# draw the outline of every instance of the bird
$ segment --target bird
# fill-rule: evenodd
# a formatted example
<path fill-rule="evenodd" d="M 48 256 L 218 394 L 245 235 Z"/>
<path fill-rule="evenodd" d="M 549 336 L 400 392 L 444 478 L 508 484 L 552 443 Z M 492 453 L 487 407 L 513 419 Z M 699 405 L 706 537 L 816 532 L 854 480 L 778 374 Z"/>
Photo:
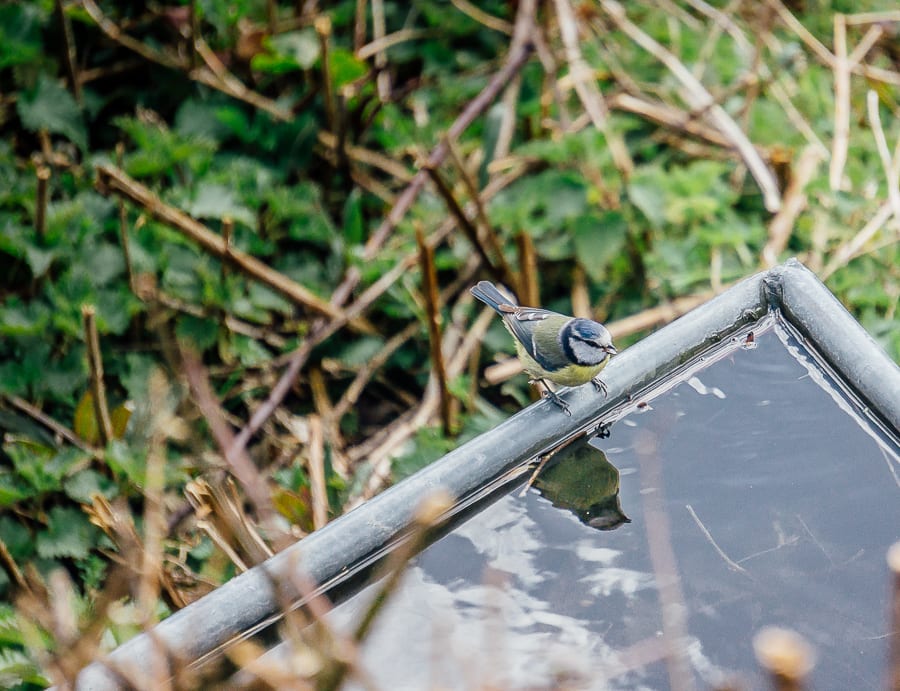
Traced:
<path fill-rule="evenodd" d="M 491 282 L 482 280 L 470 289 L 471 294 L 480 301 L 494 309 L 502 318 L 505 326 L 514 339 L 519 359 L 532 384 L 542 383 L 548 397 L 567 414 L 572 415 L 568 404 L 548 385 L 547 381 L 563 386 L 573 387 L 592 382 L 599 392 L 607 394 L 606 384 L 597 376 L 617 352 L 609 332 L 603 325 L 593 320 L 569 316 L 541 308 L 521 306 L 505 295 Z"/>

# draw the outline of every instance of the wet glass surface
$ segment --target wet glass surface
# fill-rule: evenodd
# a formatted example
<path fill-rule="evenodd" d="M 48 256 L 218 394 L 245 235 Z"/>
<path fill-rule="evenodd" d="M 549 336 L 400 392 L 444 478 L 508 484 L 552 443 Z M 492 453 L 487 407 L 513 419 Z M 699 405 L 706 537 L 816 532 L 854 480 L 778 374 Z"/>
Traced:
<path fill-rule="evenodd" d="M 861 412 L 787 327 L 770 317 L 753 327 L 753 343 L 738 338 L 623 410 L 606 438 L 575 445 L 550 460 L 533 486 L 523 493 L 524 482 L 434 543 L 415 560 L 364 646 L 364 666 L 380 689 L 471 688 L 492 684 L 501 688 L 536 688 L 571 681 L 570 688 L 655 689 L 670 687 L 671 675 L 702 688 L 735 677 L 755 688 L 764 687 L 753 656 L 752 638 L 764 625 L 795 628 L 815 646 L 818 660 L 811 679 L 815 689 L 882 688 L 886 674 L 888 573 L 884 553 L 900 536 L 900 446 Z M 332 612 L 339 628 L 356 620 L 373 592 L 369 587 Z M 669 646 L 678 651 L 673 665 L 664 660 Z"/>

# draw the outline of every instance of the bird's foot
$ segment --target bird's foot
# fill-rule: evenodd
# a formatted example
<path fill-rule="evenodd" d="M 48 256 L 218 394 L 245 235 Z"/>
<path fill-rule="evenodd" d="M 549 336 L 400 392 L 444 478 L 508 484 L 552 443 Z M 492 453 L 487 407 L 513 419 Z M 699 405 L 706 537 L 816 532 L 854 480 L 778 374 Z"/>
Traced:
<path fill-rule="evenodd" d="M 608 422 L 602 422 L 598 427 L 596 432 L 596 436 L 601 439 L 608 439 L 611 435 L 611 429 L 612 423 Z"/>
<path fill-rule="evenodd" d="M 535 381 L 539 381 L 543 384 L 544 390 L 542 395 L 548 398 L 556 405 L 561 408 L 564 413 L 568 416 L 571 416 L 571 411 L 569 406 L 557 393 L 553 391 L 543 379 Z"/>
<path fill-rule="evenodd" d="M 597 391 L 603 393 L 605 398 L 608 394 L 607 387 L 603 381 L 598 377 L 593 377 L 591 381 Z"/>

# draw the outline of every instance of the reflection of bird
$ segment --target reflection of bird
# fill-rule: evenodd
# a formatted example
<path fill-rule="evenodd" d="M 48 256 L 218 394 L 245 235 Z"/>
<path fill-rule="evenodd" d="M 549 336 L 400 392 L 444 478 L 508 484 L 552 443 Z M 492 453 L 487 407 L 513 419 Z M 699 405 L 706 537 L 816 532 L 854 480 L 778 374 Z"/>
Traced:
<path fill-rule="evenodd" d="M 620 476 L 618 469 L 607 460 L 604 453 L 590 444 L 589 440 L 581 439 L 558 451 L 549 464 L 536 479 L 534 485 L 554 506 L 568 510 L 577 516 L 583 524 L 601 530 L 612 530 L 632 521 L 623 513 L 619 497 Z"/>
<path fill-rule="evenodd" d="M 481 281 L 470 290 L 472 294 L 500 314 L 506 327 L 514 337 L 519 358 L 533 382 L 543 383 L 551 400 L 570 415 L 569 406 L 547 385 L 547 381 L 564 386 L 579 386 L 589 381 L 606 394 L 606 386 L 597 376 L 617 351 L 607 330 L 602 324 L 588 319 L 571 317 L 540 308 L 518 306 L 488 281 Z"/>

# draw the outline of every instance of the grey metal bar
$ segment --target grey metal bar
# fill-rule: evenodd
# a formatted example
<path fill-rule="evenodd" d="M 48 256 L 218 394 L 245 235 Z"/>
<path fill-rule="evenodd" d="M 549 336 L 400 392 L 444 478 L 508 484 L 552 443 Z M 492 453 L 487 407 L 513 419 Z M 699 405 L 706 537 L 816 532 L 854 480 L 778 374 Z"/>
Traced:
<path fill-rule="evenodd" d="M 705 349 L 763 315 L 773 301 L 783 307 L 789 319 L 814 340 L 825 338 L 833 365 L 874 404 L 893 401 L 894 422 L 897 414 L 897 387 L 890 391 L 900 372 L 842 308 L 843 316 L 818 319 L 818 310 L 836 311 L 831 303 L 837 302 L 809 271 L 794 261 L 774 270 L 752 276 L 619 354 L 602 373 L 610 394 L 605 400 L 588 385 L 564 393 L 573 415 L 568 417 L 549 401 L 537 402 L 497 426 L 265 562 L 237 577 L 159 624 L 150 634 L 141 634 L 112 652 L 108 658 L 111 665 L 141 679 L 153 679 L 153 670 L 168 670 L 169 656 L 193 662 L 284 610 L 285 603 L 296 604 L 303 599 L 295 577 L 300 570 L 316 584 L 325 584 L 351 565 L 366 558 L 403 532 L 419 499 L 434 488 L 445 488 L 458 497 L 468 496 L 493 479 L 596 424 L 598 417 Z M 76 688 L 82 691 L 120 688 L 119 680 L 104 664 L 93 663 L 80 672 Z M 873 367 L 853 365 L 853 352 L 875 360 Z M 830 329 L 846 336 L 846 347 L 827 335 Z"/>
<path fill-rule="evenodd" d="M 870 407 L 871 411 L 890 426 L 900 436 L 900 369 L 814 274 L 796 259 L 791 259 L 783 265 L 772 270 L 765 280 L 771 298 L 794 326 L 811 341 L 813 346 Z"/>

